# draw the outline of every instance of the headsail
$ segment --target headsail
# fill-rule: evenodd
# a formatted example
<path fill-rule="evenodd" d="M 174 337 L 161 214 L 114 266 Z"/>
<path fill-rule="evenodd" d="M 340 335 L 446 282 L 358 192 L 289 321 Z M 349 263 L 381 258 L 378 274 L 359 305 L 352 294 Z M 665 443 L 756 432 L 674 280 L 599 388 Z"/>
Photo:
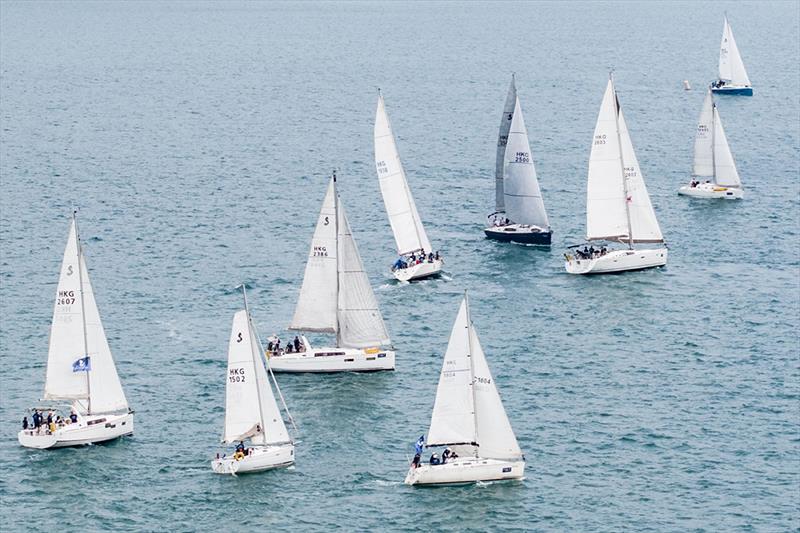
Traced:
<path fill-rule="evenodd" d="M 506 146 L 511 125 L 517 98 L 515 82 L 515 78 L 512 73 L 512 79 L 508 91 L 501 119 L 498 136 L 496 155 L 495 182 L 496 190 L 496 203 L 495 208 L 496 212 L 502 212 L 505 210 L 504 191 L 504 175 Z"/>
<path fill-rule="evenodd" d="M 738 86 L 750 86 L 751 84 L 746 72 L 742 59 L 733 35 L 731 27 L 725 15 L 724 22 L 723 33 L 720 47 L 719 68 L 720 79 Z"/>
<path fill-rule="evenodd" d="M 722 186 L 731 187 L 741 187 L 741 182 L 719 115 L 716 105 L 713 106 L 714 120 L 713 152 L 715 172 L 715 183 Z"/>
<path fill-rule="evenodd" d="M 418 213 L 406 179 L 382 96 L 380 94 L 376 114 L 374 133 L 375 162 L 382 194 L 397 246 L 398 254 L 406 254 L 422 249 L 429 253 L 432 248 Z"/>
<path fill-rule="evenodd" d="M 692 175 L 703 178 L 713 178 L 714 174 L 713 147 L 713 142 L 714 104 L 711 90 L 709 89 L 706 93 L 699 119 L 694 144 L 694 155 Z"/>
<path fill-rule="evenodd" d="M 504 189 L 505 204 L 507 217 L 514 223 L 532 225 L 545 229 L 549 228 L 549 223 L 543 202 L 530 147 L 527 131 L 518 97 L 517 96 L 505 152 Z"/>

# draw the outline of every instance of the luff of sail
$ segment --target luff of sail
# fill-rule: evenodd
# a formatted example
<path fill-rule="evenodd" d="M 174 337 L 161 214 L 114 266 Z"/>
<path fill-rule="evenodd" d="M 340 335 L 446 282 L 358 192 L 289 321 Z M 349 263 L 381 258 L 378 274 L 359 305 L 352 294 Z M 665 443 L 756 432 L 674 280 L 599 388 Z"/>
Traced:
<path fill-rule="evenodd" d="M 508 91 L 501 118 L 499 129 L 497 145 L 496 156 L 495 181 L 496 197 L 495 212 L 502 212 L 505 210 L 504 189 L 504 176 L 506 147 L 508 140 L 508 135 L 510 130 L 517 98 L 514 75 L 512 73 L 512 79 Z"/>
<path fill-rule="evenodd" d="M 720 79 L 737 86 L 750 86 L 751 84 L 747 74 L 730 25 L 726 15 L 724 21 L 723 33 L 720 47 L 719 68 Z"/>
<path fill-rule="evenodd" d="M 374 131 L 374 145 L 376 169 L 382 194 L 390 223 L 396 242 L 398 254 L 407 254 L 420 250 L 431 251 L 432 247 L 422 224 L 404 172 L 389 119 L 385 109 L 383 97 L 379 95 Z"/>
<path fill-rule="evenodd" d="M 702 109 L 699 118 L 694 143 L 694 153 L 692 175 L 701 178 L 713 178 L 714 174 L 713 145 L 713 130 L 714 114 L 713 110 L 714 106 L 711 90 L 707 90 Z"/>
<path fill-rule="evenodd" d="M 332 180 L 325 195 L 309 251 L 303 282 L 290 329 L 297 330 L 332 333 L 337 332 L 337 243 L 335 192 Z"/>
<path fill-rule="evenodd" d="M 549 228 L 549 222 L 545 209 L 530 148 L 529 140 L 519 99 L 517 96 L 514 109 L 505 152 L 504 185 L 504 192 L 506 215 L 513 223 L 532 225 L 545 229 Z"/>
<path fill-rule="evenodd" d="M 713 111 L 714 123 L 713 150 L 715 177 L 715 183 L 721 186 L 730 187 L 741 187 L 741 181 L 722 125 L 716 105 L 714 105 Z"/>

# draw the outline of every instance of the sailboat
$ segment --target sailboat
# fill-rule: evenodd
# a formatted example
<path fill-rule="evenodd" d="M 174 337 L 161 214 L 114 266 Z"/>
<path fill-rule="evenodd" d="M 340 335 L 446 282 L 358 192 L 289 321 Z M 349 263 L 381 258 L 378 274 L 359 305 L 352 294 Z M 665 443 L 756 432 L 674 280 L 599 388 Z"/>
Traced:
<path fill-rule="evenodd" d="M 133 413 L 130 409 L 120 382 L 104 330 L 90 280 L 78 232 L 77 216 L 73 213 L 60 273 L 51 328 L 43 403 L 33 411 L 50 410 L 63 421 L 22 430 L 17 436 L 21 446 L 43 449 L 98 443 L 134 434 Z"/>
<path fill-rule="evenodd" d="M 250 314 L 245 289 L 243 285 L 244 309 L 235 313 L 229 342 L 226 378 L 226 399 L 224 429 L 222 443 L 227 444 L 240 443 L 230 455 L 218 455 L 211 462 L 212 471 L 221 474 L 231 474 L 255 472 L 288 466 L 294 463 L 294 445 L 289 435 L 276 401 L 263 361 L 261 345 Z M 280 395 L 277 383 L 272 375 L 276 389 Z"/>
<path fill-rule="evenodd" d="M 678 194 L 700 198 L 742 199 L 743 195 L 740 178 L 719 116 L 718 110 L 710 89 L 706 95 L 698 123 L 694 146 L 694 157 L 691 183 L 679 189 Z"/>
<path fill-rule="evenodd" d="M 416 456 L 405 479 L 407 485 L 449 484 L 496 480 L 520 479 L 524 476 L 525 460 L 507 416 L 470 317 L 468 298 L 466 292 L 452 329 L 439 380 L 426 446 L 430 448 L 445 448 L 445 456 L 451 457 L 443 463 L 431 462 L 421 463 Z"/>
<path fill-rule="evenodd" d="M 496 211 L 488 216 L 490 226 L 483 231 L 488 238 L 508 242 L 542 245 L 550 245 L 552 234 L 543 202 L 531 153 L 530 146 L 519 99 L 516 93 L 515 81 L 512 77 L 499 131 L 496 170 Z M 512 112 L 507 112 L 508 100 L 512 101 Z"/>
<path fill-rule="evenodd" d="M 752 96 L 753 90 L 742 60 L 738 47 L 734 38 L 732 30 L 726 15 L 725 14 L 722 38 L 720 47 L 719 64 L 719 79 L 711 84 L 711 90 L 719 93 Z"/>
<path fill-rule="evenodd" d="M 301 335 L 298 343 L 286 345 L 285 350 L 274 346 L 268 350 L 271 368 L 276 372 L 325 372 L 393 370 L 395 366 L 395 351 L 383 348 L 390 345 L 390 339 L 354 239 L 345 211 L 338 194 L 336 176 L 334 171 L 324 199 L 310 249 L 303 282 L 294 315 L 289 329 L 304 332 L 332 333 L 336 335 L 336 346 L 313 348 L 305 335 Z"/>
<path fill-rule="evenodd" d="M 565 270 L 572 274 L 596 274 L 636 270 L 666 265 L 668 253 L 666 247 L 652 248 L 634 248 L 634 244 L 663 244 L 664 240 L 650 200 L 614 86 L 613 77 L 610 75 L 595 128 L 588 170 L 586 237 L 588 241 L 607 241 L 627 244 L 627 249 L 606 251 L 605 246 L 598 250 L 586 248 L 575 250 L 574 254 L 566 254 Z"/>
<path fill-rule="evenodd" d="M 421 221 L 401 163 L 394 136 L 385 108 L 383 96 L 379 93 L 374 132 L 374 145 L 376 169 L 383 198 L 396 243 L 399 258 L 392 267 L 393 276 L 400 281 L 409 281 L 437 275 L 441 271 L 443 260 L 437 250 L 435 254 Z"/>

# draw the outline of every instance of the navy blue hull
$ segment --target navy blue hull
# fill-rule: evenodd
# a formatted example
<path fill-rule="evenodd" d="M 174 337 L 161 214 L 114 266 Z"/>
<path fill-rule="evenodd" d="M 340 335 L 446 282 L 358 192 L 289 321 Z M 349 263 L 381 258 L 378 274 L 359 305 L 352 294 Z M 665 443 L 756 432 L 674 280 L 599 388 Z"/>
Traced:
<path fill-rule="evenodd" d="M 493 231 L 486 229 L 484 231 L 487 238 L 504 242 L 512 242 L 524 244 L 545 245 L 551 245 L 552 232 L 521 232 L 517 233 Z"/>
<path fill-rule="evenodd" d="M 735 88 L 724 88 L 726 87 L 714 88 L 712 86 L 712 92 L 718 94 L 738 95 L 753 96 L 753 90 L 751 87 Z"/>

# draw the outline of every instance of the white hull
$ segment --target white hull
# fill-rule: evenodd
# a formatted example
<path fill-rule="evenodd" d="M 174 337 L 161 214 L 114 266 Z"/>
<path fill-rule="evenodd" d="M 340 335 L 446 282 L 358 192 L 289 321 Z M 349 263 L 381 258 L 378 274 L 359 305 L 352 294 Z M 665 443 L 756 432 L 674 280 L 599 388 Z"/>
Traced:
<path fill-rule="evenodd" d="M 701 184 L 694 187 L 687 185 L 680 188 L 678 194 L 696 198 L 715 199 L 743 199 L 743 192 L 742 188 L 725 187 L 709 184 Z"/>
<path fill-rule="evenodd" d="M 273 372 L 362 372 L 388 370 L 395 370 L 395 352 L 391 350 L 340 348 L 315 348 L 304 352 L 288 353 L 269 356 L 269 365 Z"/>
<path fill-rule="evenodd" d="M 604 255 L 590 259 L 578 259 L 574 256 L 565 262 L 566 271 L 571 274 L 598 274 L 628 271 L 664 266 L 667 261 L 668 251 L 665 247 L 657 249 L 623 250 L 610 251 Z"/>
<path fill-rule="evenodd" d="M 236 460 L 233 455 L 217 459 L 211 461 L 212 470 L 216 473 L 221 474 L 236 474 L 257 472 L 276 468 L 287 467 L 294 463 L 294 445 L 290 443 L 276 446 L 250 446 L 251 452 L 240 460 Z"/>
<path fill-rule="evenodd" d="M 424 278 L 438 274 L 442 270 L 443 260 L 439 259 L 430 263 L 426 261 L 403 269 L 397 269 L 392 272 L 395 278 L 400 281 L 409 281 Z"/>
<path fill-rule="evenodd" d="M 506 461 L 490 459 L 473 458 L 460 458 L 442 465 L 421 464 L 419 467 L 410 469 L 405 479 L 405 484 L 413 485 L 457 484 L 484 481 L 523 479 L 524 473 L 525 461 Z"/>
<path fill-rule="evenodd" d="M 133 413 L 124 414 L 94 415 L 80 418 L 78 422 L 60 427 L 53 434 L 49 434 L 43 425 L 38 433 L 31 429 L 23 430 L 18 433 L 18 441 L 22 446 L 31 448 L 44 449 L 84 445 L 98 443 L 115 439 L 124 436 L 132 435 L 134 430 Z"/>

